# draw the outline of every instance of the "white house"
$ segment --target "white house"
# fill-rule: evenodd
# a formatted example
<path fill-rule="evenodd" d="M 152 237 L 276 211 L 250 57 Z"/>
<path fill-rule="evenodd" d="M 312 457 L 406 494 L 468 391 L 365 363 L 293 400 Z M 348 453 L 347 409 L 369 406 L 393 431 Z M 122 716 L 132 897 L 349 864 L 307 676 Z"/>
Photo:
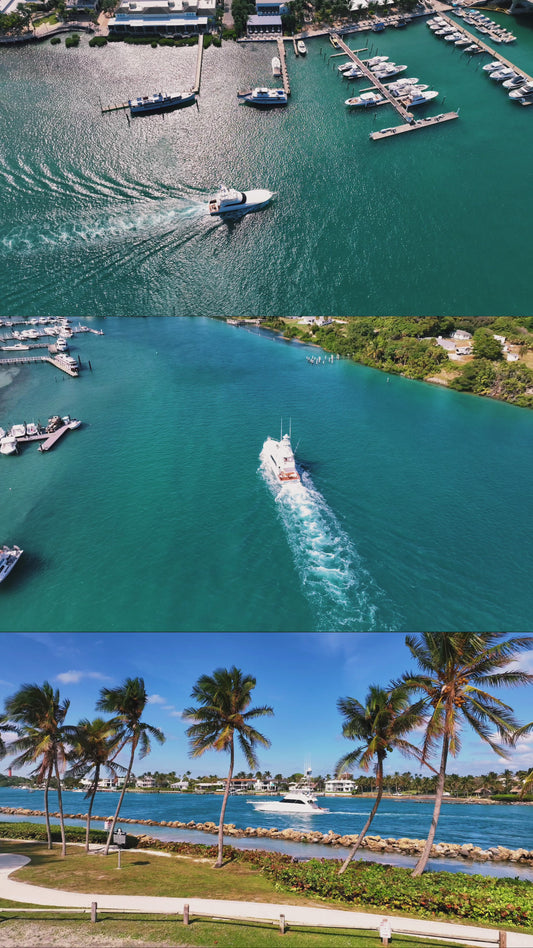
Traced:
<path fill-rule="evenodd" d="M 514 362 L 519 361 L 519 357 L 518 354 L 511 352 L 507 352 L 506 355 L 506 361 L 510 362 Z"/>
<path fill-rule="evenodd" d="M 257 779 L 253 785 L 253 789 L 258 792 L 275 792 L 277 789 L 277 784 L 272 780 L 265 780 Z"/>
<path fill-rule="evenodd" d="M 325 782 L 325 794 L 336 794 L 343 793 L 350 794 L 356 790 L 357 784 L 352 777 L 347 778 L 329 780 Z"/>
<path fill-rule="evenodd" d="M 493 334 L 493 338 L 499 342 L 503 345 L 504 345 L 506 341 L 506 337 L 497 334 Z"/>
<path fill-rule="evenodd" d="M 155 787 L 155 779 L 151 776 L 145 776 L 145 777 L 137 779 L 136 784 L 137 788 L 147 789 L 151 789 Z"/>
<path fill-rule="evenodd" d="M 457 330 L 452 334 L 452 338 L 456 339 L 460 339 L 464 340 L 472 338 L 472 334 L 464 330 Z"/>

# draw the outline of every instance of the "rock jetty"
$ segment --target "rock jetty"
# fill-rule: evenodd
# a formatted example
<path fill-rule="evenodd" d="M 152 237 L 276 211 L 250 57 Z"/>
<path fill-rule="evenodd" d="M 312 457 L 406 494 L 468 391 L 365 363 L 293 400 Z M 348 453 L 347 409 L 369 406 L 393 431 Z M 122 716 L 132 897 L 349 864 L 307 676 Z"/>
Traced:
<path fill-rule="evenodd" d="M 358 835 L 341 835 L 330 830 L 325 834 L 318 831 L 301 832 L 293 829 L 285 829 L 254 827 L 238 828 L 234 823 L 224 824 L 224 833 L 225 837 L 244 838 L 265 838 L 290 842 L 327 845 L 333 848 L 352 846 L 358 839 Z M 458 844 L 441 842 L 432 845 L 431 858 L 461 859 L 473 862 L 502 862 L 523 864 L 533 868 L 533 851 L 522 848 L 512 850 L 503 846 L 492 847 L 485 850 L 470 843 Z M 361 844 L 361 848 L 370 852 L 417 856 L 423 851 L 425 839 L 396 838 L 385 838 L 375 835 L 366 835 Z M 120 818 L 120 824 L 129 824 L 194 830 L 214 835 L 218 834 L 218 825 L 211 821 L 203 822 L 187 821 L 160 821 L 137 819 Z M 21 808 L 0 807 L 0 812 L 7 815 L 20 816 L 45 816 L 44 811 Z M 65 813 L 64 818 L 86 821 L 87 814 L 79 813 Z M 92 821 L 104 822 L 111 817 L 92 816 Z M 50 813 L 50 817 L 59 818 L 59 812 Z"/>

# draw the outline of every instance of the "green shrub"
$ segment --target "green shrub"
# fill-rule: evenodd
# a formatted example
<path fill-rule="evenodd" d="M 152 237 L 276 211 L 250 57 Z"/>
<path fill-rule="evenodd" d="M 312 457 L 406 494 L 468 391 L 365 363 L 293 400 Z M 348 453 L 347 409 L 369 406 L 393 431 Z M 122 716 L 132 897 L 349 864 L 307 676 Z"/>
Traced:
<path fill-rule="evenodd" d="M 50 41 L 51 45 L 56 45 L 61 43 L 61 37 L 59 36 L 53 36 Z"/>
<path fill-rule="evenodd" d="M 107 45 L 107 37 L 103 36 L 95 36 L 90 39 L 89 44 L 90 47 L 97 47 L 99 48 Z"/>
<path fill-rule="evenodd" d="M 78 47 L 80 40 L 79 34 L 73 34 L 66 37 L 65 42 L 65 46 L 68 48 Z"/>

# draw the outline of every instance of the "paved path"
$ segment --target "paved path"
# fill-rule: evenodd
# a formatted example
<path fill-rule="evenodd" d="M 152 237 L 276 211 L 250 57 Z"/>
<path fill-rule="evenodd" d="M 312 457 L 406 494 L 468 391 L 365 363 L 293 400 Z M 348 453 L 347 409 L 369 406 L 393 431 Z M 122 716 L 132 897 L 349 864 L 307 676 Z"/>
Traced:
<path fill-rule="evenodd" d="M 197 915 L 224 918 L 261 920 L 267 922 L 279 922 L 280 913 L 284 915 L 287 925 L 306 925 L 314 927 L 373 929 L 377 930 L 383 918 L 383 913 L 376 914 L 282 904 L 206 899 L 91 893 L 83 894 L 52 889 L 16 881 L 9 878 L 9 874 L 31 861 L 27 856 L 0 853 L 0 898 L 37 905 L 90 909 L 91 902 L 96 902 L 99 910 L 112 909 L 126 911 L 159 912 L 167 914 L 182 914 L 184 903 L 189 904 L 190 917 Z M 479 948 L 494 948 L 498 943 L 498 932 L 472 926 L 397 917 L 387 914 L 393 932 L 418 936 L 448 939 L 462 945 L 470 944 Z M 507 948 L 533 948 L 533 936 L 508 933 Z"/>

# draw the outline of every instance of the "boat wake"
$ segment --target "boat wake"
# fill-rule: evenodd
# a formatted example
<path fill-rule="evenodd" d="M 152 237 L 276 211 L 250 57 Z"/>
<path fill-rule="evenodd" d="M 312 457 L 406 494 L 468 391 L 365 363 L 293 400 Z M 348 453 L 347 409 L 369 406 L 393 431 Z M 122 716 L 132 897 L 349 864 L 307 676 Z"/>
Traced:
<path fill-rule="evenodd" d="M 279 514 L 306 594 L 316 611 L 317 617 L 317 630 L 370 630 L 377 627 L 378 604 L 383 595 L 365 568 L 351 540 L 343 530 L 323 497 L 316 489 L 308 472 L 301 472 L 301 482 L 280 485 L 263 461 L 260 471 L 275 497 Z"/>
<path fill-rule="evenodd" d="M 177 203 L 175 199 L 171 201 L 129 206 L 127 210 L 122 206 L 104 213 L 85 213 L 74 219 L 60 221 L 53 218 L 33 222 L 21 227 L 0 230 L 0 244 L 6 251 L 18 253 L 29 253 L 43 247 L 60 248 L 72 244 L 89 245 L 112 241 L 126 236 L 163 234 L 180 230 L 186 222 L 205 218 L 205 205 L 185 199 Z"/>

